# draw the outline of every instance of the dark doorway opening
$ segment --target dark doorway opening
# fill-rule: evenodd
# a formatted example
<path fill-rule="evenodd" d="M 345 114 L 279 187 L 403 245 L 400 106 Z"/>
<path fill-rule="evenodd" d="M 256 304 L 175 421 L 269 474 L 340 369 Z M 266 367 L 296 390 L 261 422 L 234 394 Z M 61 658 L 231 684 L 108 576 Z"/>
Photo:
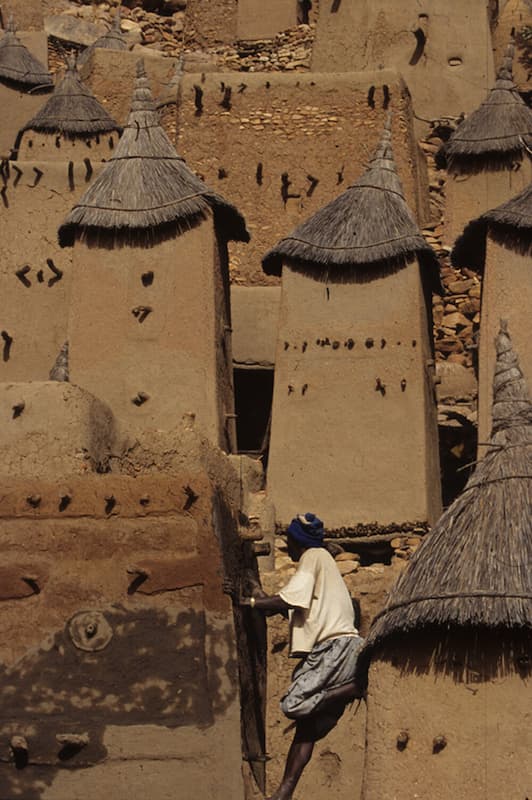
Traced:
<path fill-rule="evenodd" d="M 464 489 L 465 485 L 476 465 L 477 435 L 477 430 L 475 426 L 464 418 L 452 425 L 439 425 L 439 440 L 440 464 L 442 487 L 442 499 L 444 508 L 448 507 Z"/>
<path fill-rule="evenodd" d="M 264 467 L 266 465 L 269 443 L 271 409 L 272 405 L 274 369 L 248 367 L 234 369 L 234 382 L 237 437 L 237 452 L 257 456 L 263 456 Z"/>

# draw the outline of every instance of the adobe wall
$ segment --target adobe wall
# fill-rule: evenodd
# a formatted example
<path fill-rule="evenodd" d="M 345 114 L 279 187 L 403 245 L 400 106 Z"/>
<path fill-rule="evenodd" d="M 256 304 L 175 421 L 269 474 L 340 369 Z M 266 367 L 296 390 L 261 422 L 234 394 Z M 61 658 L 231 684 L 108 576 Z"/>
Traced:
<path fill-rule="evenodd" d="M 271 38 L 279 33 L 297 25 L 298 19 L 298 0 L 273 0 L 266 4 L 260 0 L 239 0 L 237 10 L 237 40 L 245 40 L 264 39 Z"/>
<path fill-rule="evenodd" d="M 219 43 L 233 43 L 237 37 L 237 25 L 239 0 L 218 0 L 214 3 L 210 0 L 187 0 L 185 23 L 185 37 L 190 39 L 204 47 Z"/>
<path fill-rule="evenodd" d="M 235 366 L 255 365 L 259 366 L 270 367 L 274 365 L 277 340 L 277 334 L 281 288 L 276 286 L 268 287 L 247 287 L 234 284 L 231 288 L 231 304 L 233 333 L 232 337 L 233 353 L 233 359 Z"/>
<path fill-rule="evenodd" d="M 132 94 L 136 75 L 136 66 L 141 56 L 138 52 L 115 51 L 102 48 L 93 49 L 90 57 L 80 70 L 82 79 L 113 119 L 121 125 L 125 124 L 130 111 Z M 177 90 L 172 80 L 177 62 L 177 58 L 167 57 L 146 57 L 145 66 L 155 102 L 162 100 L 167 101 L 169 91 L 177 100 Z M 167 129 L 167 133 L 174 139 L 174 132 Z"/>
<path fill-rule="evenodd" d="M 417 0 L 407 0 L 391 5 L 388 0 L 343 0 L 339 3 L 321 3 L 311 68 L 316 71 L 331 72 L 373 70 L 392 66 L 400 71 L 411 91 L 415 113 L 425 121 L 472 111 L 483 101 L 494 76 L 487 0 L 471 0 L 465 4 L 460 0 L 438 0 L 426 4 Z M 415 32 L 421 28 L 426 38 L 424 47 L 419 47 Z"/>
<path fill-rule="evenodd" d="M 43 3 L 39 0 L 32 0 L 29 2 L 26 0 L 2 0 L 0 6 L 4 27 L 12 13 L 17 28 L 23 31 L 42 31 L 44 26 Z"/>
<path fill-rule="evenodd" d="M 494 342 L 499 330 L 501 318 L 508 320 L 509 330 L 515 350 L 519 358 L 520 365 L 526 377 L 532 375 L 532 347 L 530 339 L 530 310 L 532 306 L 532 283 L 530 277 L 530 255 L 523 255 L 499 244 L 488 234 L 482 294 L 482 307 L 479 344 L 479 382 L 478 386 L 479 404 L 478 441 L 486 443 L 489 439 L 491 428 L 491 410 L 493 398 L 493 378 L 496 360 Z M 479 455 L 486 453 L 486 447 L 479 447 Z"/>
<path fill-rule="evenodd" d="M 82 161 L 87 158 L 92 162 L 101 162 L 109 160 L 119 140 L 119 131 L 114 131 L 102 134 L 87 135 L 82 137 L 71 138 L 61 134 L 49 134 L 29 129 L 22 134 L 18 148 L 17 160 L 28 161 L 32 160 L 59 161 Z"/>
<path fill-rule="evenodd" d="M 2 110 L 2 124 L 0 128 L 0 154 L 1 158 L 7 158 L 15 144 L 16 138 L 19 131 L 39 110 L 49 95 L 35 92 L 30 93 L 21 91 L 5 84 L 0 79 L 0 106 Z M 39 59 L 44 66 L 48 64 L 47 39 L 45 32 L 33 32 L 17 31 L 17 35 L 22 43 L 28 48 L 31 53 Z"/>
<path fill-rule="evenodd" d="M 0 262 L 0 330 L 5 332 L 8 339 L 1 339 L 0 381 L 47 381 L 60 349 L 67 338 L 67 327 L 71 272 L 71 251 L 60 249 L 57 239 L 57 229 L 73 205 L 86 189 L 88 175 L 86 166 L 81 160 L 73 163 L 70 172 L 68 162 L 23 161 L 9 162 L 5 168 L 6 188 L 0 208 L 0 222 L 2 233 L 2 258 Z M 91 161 L 93 172 L 91 179 L 98 174 L 99 164 Z"/>
<path fill-rule="evenodd" d="M 65 382 L 31 382 L 0 384 L 0 414 L 2 434 L 0 441 L 0 474 L 3 478 L 30 475 L 34 478 L 48 478 L 76 476 L 96 471 L 106 471 L 114 442 L 114 421 L 108 408 L 96 398 L 78 387 Z"/>
<path fill-rule="evenodd" d="M 171 430 L 187 412 L 195 415 L 198 429 L 213 443 L 228 450 L 232 427 L 226 427 L 226 415 L 234 414 L 230 392 L 232 367 L 227 317 L 218 275 L 221 269 L 212 218 L 193 229 L 152 246 L 100 248 L 77 242 L 73 249 L 73 273 L 68 329 L 70 368 L 70 380 L 86 389 L 109 405 L 118 421 L 129 431 L 151 428 Z"/>
<path fill-rule="evenodd" d="M 499 14 L 497 24 L 493 33 L 494 57 L 496 66 L 500 64 L 504 56 L 505 49 L 510 41 L 513 28 L 516 34 L 524 27 L 532 25 L 532 8 L 527 0 L 507 0 Z M 517 39 L 513 64 L 513 76 L 519 91 L 530 91 L 532 87 L 530 76 L 530 71 L 526 64 L 525 52 L 519 45 L 519 39 Z"/>
<path fill-rule="evenodd" d="M 428 209 L 426 176 L 421 168 L 412 128 L 411 106 L 407 89 L 397 73 L 387 70 L 379 73 L 351 74 L 269 74 L 230 73 L 186 74 L 183 79 L 178 118 L 178 151 L 210 186 L 236 205 L 244 215 L 252 237 L 250 244 L 231 243 L 230 264 L 232 282 L 247 285 L 270 285 L 278 283 L 278 279 L 265 276 L 261 267 L 262 256 L 281 238 L 347 188 L 363 171 L 381 135 L 386 114 L 384 87 L 390 92 L 389 106 L 393 111 L 393 146 L 398 169 L 409 205 L 422 220 Z M 227 109 L 222 104 L 228 87 L 231 91 Z M 201 109 L 196 107 L 200 93 Z"/>
<path fill-rule="evenodd" d="M 451 650 L 435 640 L 431 648 L 420 637 L 409 637 L 409 649 L 404 642 L 394 644 L 394 656 L 376 655 L 370 666 L 367 706 L 367 745 L 362 800 L 411 800 L 416 796 L 423 800 L 506 800 L 509 796 L 529 798 L 532 787 L 532 767 L 529 755 L 532 745 L 532 708 L 529 698 L 531 647 L 530 636 L 523 635 L 512 653 L 508 638 L 501 634 L 494 638 L 492 634 L 481 640 L 483 646 L 466 655 L 467 642 L 462 641 Z M 506 668 L 496 664 L 506 656 Z M 468 632 L 469 643 L 477 640 Z"/>
<path fill-rule="evenodd" d="M 525 157 L 516 170 L 512 169 L 496 171 L 486 171 L 475 174 L 465 175 L 447 175 L 445 187 L 445 202 L 443 236 L 443 243 L 451 248 L 470 221 L 477 218 L 488 210 L 495 208 L 521 192 L 532 181 L 532 159 Z"/>
<path fill-rule="evenodd" d="M 363 283 L 320 282 L 284 266 L 283 271 L 267 488 L 276 509 L 276 521 L 288 524 L 296 509 L 319 509 L 329 529 L 353 526 L 357 523 L 434 522 L 441 510 L 435 407 L 427 317 L 417 262 L 395 273 Z"/>
<path fill-rule="evenodd" d="M 141 796 L 163 799 L 198 796 L 243 800 L 241 725 L 236 629 L 231 600 L 221 591 L 224 574 L 234 578 L 235 564 L 222 562 L 222 552 L 239 547 L 233 515 L 202 470 L 192 466 L 177 476 L 72 478 L 67 485 L 69 502 L 57 507 L 65 484 L 39 481 L 3 481 L 0 509 L 0 538 L 3 553 L 1 590 L 0 685 L 4 699 L 0 716 L 0 733 L 6 745 L 0 764 L 0 796 L 37 800 L 60 800 L 108 794 L 120 800 Z M 13 762 L 14 737 L 24 737 L 28 764 L 18 770 Z M 39 508 L 29 508 L 25 499 L 29 491 L 42 497 Z M 194 491 L 192 503 L 184 488 Z M 82 736 L 80 747 L 72 737 Z"/>

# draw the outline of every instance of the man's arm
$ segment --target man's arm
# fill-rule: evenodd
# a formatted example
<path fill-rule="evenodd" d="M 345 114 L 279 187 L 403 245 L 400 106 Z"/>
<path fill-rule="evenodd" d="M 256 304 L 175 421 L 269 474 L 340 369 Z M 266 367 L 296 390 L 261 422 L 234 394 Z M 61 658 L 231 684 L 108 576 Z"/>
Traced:
<path fill-rule="evenodd" d="M 266 595 L 261 597 L 248 597 L 240 599 L 240 605 L 245 606 L 250 606 L 261 611 L 277 613 L 282 613 L 288 611 L 291 607 L 278 595 L 270 596 Z"/>

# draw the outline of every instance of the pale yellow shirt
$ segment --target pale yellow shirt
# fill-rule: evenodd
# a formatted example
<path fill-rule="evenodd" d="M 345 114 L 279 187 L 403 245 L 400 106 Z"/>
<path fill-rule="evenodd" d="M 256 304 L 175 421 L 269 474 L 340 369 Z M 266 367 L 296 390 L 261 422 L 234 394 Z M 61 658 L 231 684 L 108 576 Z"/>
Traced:
<path fill-rule="evenodd" d="M 352 602 L 348 590 L 333 558 L 324 547 L 306 549 L 299 561 L 297 571 L 279 593 L 280 597 L 293 608 L 290 614 L 290 655 L 309 653 L 314 645 L 328 639 L 345 635 L 355 635 L 359 632 L 354 626 L 354 614 Z"/>

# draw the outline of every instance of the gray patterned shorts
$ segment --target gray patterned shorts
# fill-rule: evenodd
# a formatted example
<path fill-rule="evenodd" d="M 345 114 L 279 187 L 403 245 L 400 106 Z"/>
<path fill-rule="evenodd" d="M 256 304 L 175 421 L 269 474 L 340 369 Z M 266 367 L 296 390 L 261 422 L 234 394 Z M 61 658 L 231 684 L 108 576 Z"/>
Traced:
<path fill-rule="evenodd" d="M 318 711 L 314 714 L 316 708 L 328 690 L 341 686 L 354 680 L 358 655 L 364 643 L 364 639 L 359 636 L 341 636 L 315 645 L 312 650 L 296 667 L 292 676 L 292 683 L 281 701 L 281 709 L 288 718 L 296 720 L 315 716 L 317 725 L 317 738 L 321 738 L 333 728 L 345 709 L 345 701 L 328 704 L 323 712 Z"/>

